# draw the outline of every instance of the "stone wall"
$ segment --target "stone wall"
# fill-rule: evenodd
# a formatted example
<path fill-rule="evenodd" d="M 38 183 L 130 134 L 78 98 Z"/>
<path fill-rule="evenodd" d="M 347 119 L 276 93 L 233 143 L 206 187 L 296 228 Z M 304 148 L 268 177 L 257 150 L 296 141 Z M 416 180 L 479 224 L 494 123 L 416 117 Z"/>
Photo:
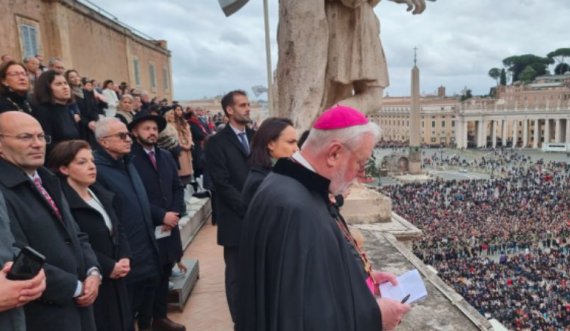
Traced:
<path fill-rule="evenodd" d="M 0 10 L 3 14 L 0 23 L 0 29 L 3 33 L 0 39 L 0 54 L 10 54 L 15 60 L 21 60 L 24 55 L 20 26 L 24 24 L 34 27 L 37 32 L 37 52 L 44 56 L 44 63 L 51 57 L 62 57 L 66 68 L 73 68 L 79 71 L 81 75 L 96 79 L 100 82 L 106 79 L 112 79 L 116 82 L 126 81 L 131 87 L 137 87 L 148 91 L 150 96 L 165 97 L 172 100 L 172 86 L 170 54 L 164 41 L 146 39 L 118 22 L 110 19 L 91 8 L 75 0 L 9 0 L 0 2 Z M 134 64 L 136 58 L 138 60 L 140 84 L 136 84 Z M 151 85 L 150 65 L 154 66 L 156 87 Z"/>

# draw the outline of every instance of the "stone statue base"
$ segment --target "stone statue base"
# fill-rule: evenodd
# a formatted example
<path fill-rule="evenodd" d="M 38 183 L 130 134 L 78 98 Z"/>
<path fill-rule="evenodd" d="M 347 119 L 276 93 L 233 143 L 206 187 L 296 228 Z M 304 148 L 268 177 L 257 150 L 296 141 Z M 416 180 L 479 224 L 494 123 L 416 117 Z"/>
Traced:
<path fill-rule="evenodd" d="M 421 152 L 420 147 L 410 147 L 409 156 L 408 172 L 412 175 L 417 175 L 421 174 Z"/>
<path fill-rule="evenodd" d="M 352 187 L 349 195 L 345 200 L 345 202 L 340 212 L 349 224 L 363 224 L 383 222 L 390 222 L 391 218 L 391 199 L 371 189 L 366 188 L 363 184 L 357 184 Z"/>

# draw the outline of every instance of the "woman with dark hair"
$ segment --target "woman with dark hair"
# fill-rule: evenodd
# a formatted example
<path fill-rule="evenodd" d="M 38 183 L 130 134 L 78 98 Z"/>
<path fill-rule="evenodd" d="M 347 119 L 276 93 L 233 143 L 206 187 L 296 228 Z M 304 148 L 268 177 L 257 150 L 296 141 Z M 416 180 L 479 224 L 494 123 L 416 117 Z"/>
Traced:
<path fill-rule="evenodd" d="M 91 146 L 96 146 L 96 140 L 94 136 L 94 132 L 95 124 L 98 119 L 98 115 L 96 107 L 88 97 L 82 87 L 82 82 L 79 73 L 74 68 L 66 71 L 64 75 L 70 87 L 81 119 L 79 123 L 80 135 L 81 138 L 89 142 Z M 72 108 L 73 104 L 69 106 Z M 72 110 L 72 113 L 76 111 Z"/>
<path fill-rule="evenodd" d="M 95 183 L 96 177 L 96 169 L 92 152 L 87 142 L 80 140 L 71 140 L 57 144 L 49 155 L 47 164 L 54 171 L 60 175 L 63 191 L 75 220 L 80 229 L 89 236 L 89 240 L 99 262 L 103 278 L 97 298 L 93 305 L 97 330 L 102 331 L 122 331 L 131 330 L 133 326 L 129 301 L 124 278 L 130 272 L 130 251 L 126 237 L 122 230 L 115 208 L 120 207 L 115 204 L 114 194 Z"/>
<path fill-rule="evenodd" d="M 10 61 L 3 63 L 0 67 L 0 113 L 7 111 L 22 111 L 32 115 L 33 110 L 32 107 L 28 101 L 28 92 L 30 88 L 29 77 L 24 65 L 14 61 Z"/>
<path fill-rule="evenodd" d="M 290 157 L 298 150 L 297 141 L 297 134 L 292 121 L 286 118 L 277 118 L 273 117 L 265 120 L 256 132 L 253 138 L 251 146 L 251 154 L 249 158 L 250 171 L 242 189 L 242 201 L 247 207 L 260 184 L 270 171 L 276 161 L 280 158 Z"/>
<path fill-rule="evenodd" d="M 52 70 L 48 70 L 39 76 L 34 86 L 34 102 L 37 111 L 34 114 L 40 123 L 46 135 L 52 136 L 52 143 L 47 146 L 48 152 L 59 142 L 67 140 L 77 139 L 81 139 L 79 124 L 81 117 L 78 112 L 69 107 L 73 102 L 70 86 L 64 76 Z"/>
<path fill-rule="evenodd" d="M 95 86 L 95 80 L 86 77 L 82 77 L 81 81 L 83 88 L 82 88 L 84 96 L 89 108 L 95 110 L 99 120 L 100 117 L 105 115 L 104 109 L 107 107 L 107 103 L 103 101 L 103 97 L 100 94 L 96 93 Z"/>
<path fill-rule="evenodd" d="M 192 165 L 194 174 L 194 178 L 199 177 L 203 172 L 203 166 L 200 161 L 201 161 L 204 147 L 204 140 L 209 134 L 200 121 L 196 116 L 192 110 L 191 110 L 186 113 L 187 121 L 189 125 L 193 143 L 194 143 L 194 147 L 191 152 L 192 160 Z"/>
<path fill-rule="evenodd" d="M 109 79 L 104 81 L 102 94 L 104 97 L 107 104 L 107 108 L 105 110 L 105 116 L 110 117 L 114 117 L 116 114 L 116 110 L 119 100 L 115 87 L 114 82 Z"/>

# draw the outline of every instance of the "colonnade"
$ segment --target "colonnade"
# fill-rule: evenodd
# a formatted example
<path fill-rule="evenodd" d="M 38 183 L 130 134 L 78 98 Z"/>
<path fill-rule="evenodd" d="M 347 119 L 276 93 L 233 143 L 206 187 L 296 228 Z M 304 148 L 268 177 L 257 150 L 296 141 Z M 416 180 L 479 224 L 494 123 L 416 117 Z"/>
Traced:
<path fill-rule="evenodd" d="M 456 123 L 456 140 L 457 148 L 467 148 L 469 143 L 469 147 L 487 147 L 489 144 L 491 147 L 506 146 L 525 148 L 539 148 L 545 143 L 570 143 L 570 116 L 559 117 L 551 116 L 547 118 L 535 117 L 528 117 L 523 118 L 514 116 L 505 117 L 501 118 L 480 116 L 479 118 L 467 117 L 458 116 Z"/>

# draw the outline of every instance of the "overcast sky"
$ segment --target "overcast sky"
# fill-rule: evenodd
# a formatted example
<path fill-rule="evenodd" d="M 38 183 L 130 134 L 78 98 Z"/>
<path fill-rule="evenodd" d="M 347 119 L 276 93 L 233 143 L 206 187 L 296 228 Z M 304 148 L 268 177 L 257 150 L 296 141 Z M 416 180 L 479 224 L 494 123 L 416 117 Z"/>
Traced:
<path fill-rule="evenodd" d="M 388 63 L 390 86 L 385 92 L 391 96 L 410 95 L 410 70 L 413 64 L 413 47 L 418 46 L 418 65 L 421 71 L 421 93 L 434 93 L 439 85 L 446 85 L 448 95 L 461 92 L 464 87 L 471 88 L 474 94 L 487 94 L 494 81 L 487 74 L 491 67 L 502 67 L 502 58 L 529 53 L 542 56 L 555 49 L 570 47 L 570 0 L 439 0 L 427 3 L 428 7 L 422 15 L 412 15 L 405 10 L 406 6 L 384 0 L 374 9 L 381 20 L 381 38 Z M 175 99 L 186 100 L 214 96 L 238 88 L 251 92 L 253 85 L 266 85 L 266 77 L 263 11 L 263 0 L 251 0 L 242 10 L 230 17 L 225 17 L 216 0 L 140 0 L 134 1 L 90 0 L 124 22 L 156 39 L 166 39 L 172 54 L 174 93 Z M 269 0 L 273 65 L 274 71 L 277 63 L 276 29 L 278 21 L 278 0 Z M 303 1 L 325 1 L 321 0 L 298 0 Z"/>

